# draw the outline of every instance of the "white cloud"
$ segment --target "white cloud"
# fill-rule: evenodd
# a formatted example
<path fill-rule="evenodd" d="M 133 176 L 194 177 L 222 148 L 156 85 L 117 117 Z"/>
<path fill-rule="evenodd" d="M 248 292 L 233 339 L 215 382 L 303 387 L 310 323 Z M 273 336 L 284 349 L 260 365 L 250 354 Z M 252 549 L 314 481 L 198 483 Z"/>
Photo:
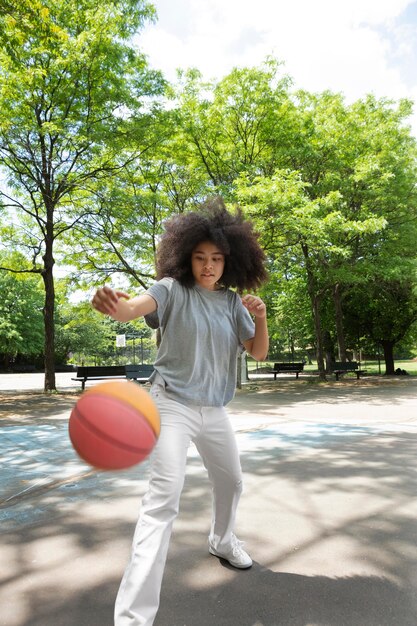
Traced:
<path fill-rule="evenodd" d="M 197 67 L 208 78 L 221 78 L 235 66 L 257 66 L 270 54 L 285 62 L 284 69 L 294 80 L 295 86 L 313 91 L 331 90 L 344 93 L 348 100 L 358 99 L 368 93 L 390 98 L 413 97 L 417 91 L 417 79 L 409 69 L 415 66 L 417 51 L 415 44 L 416 24 L 408 24 L 401 20 L 404 11 L 413 4 L 413 0 L 352 0 L 345 2 L 328 0 L 251 0 L 153 0 L 160 18 L 156 25 L 147 27 L 140 37 L 139 44 L 148 55 L 153 66 L 161 68 L 169 80 L 174 80 L 177 68 Z"/>

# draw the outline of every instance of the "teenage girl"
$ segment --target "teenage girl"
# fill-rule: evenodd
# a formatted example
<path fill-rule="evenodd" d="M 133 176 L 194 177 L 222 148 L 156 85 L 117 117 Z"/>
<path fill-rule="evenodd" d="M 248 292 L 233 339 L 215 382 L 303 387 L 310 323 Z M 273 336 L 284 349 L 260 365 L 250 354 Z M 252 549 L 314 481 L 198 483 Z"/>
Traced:
<path fill-rule="evenodd" d="M 161 420 L 161 434 L 150 459 L 151 473 L 148 491 L 144 497 L 133 540 L 131 556 L 121 583 L 115 605 L 115 626 L 152 626 L 158 609 L 160 591 L 173 522 L 177 514 L 184 481 L 187 453 L 190 442 L 194 442 L 207 470 L 212 486 L 212 519 L 208 542 L 209 553 L 228 561 L 234 567 L 244 569 L 252 566 L 252 560 L 234 534 L 236 511 L 242 488 L 242 474 L 235 436 L 225 408 L 233 397 L 235 389 L 238 352 L 245 350 L 257 360 L 265 360 L 268 350 L 268 336 L 265 304 L 259 297 L 247 293 L 241 297 L 238 292 L 254 289 L 266 280 L 265 257 L 251 223 L 243 219 L 242 212 L 229 213 L 220 198 L 213 198 L 197 211 L 178 215 L 167 222 L 158 249 L 156 283 L 142 295 L 131 298 L 124 292 L 105 287 L 98 289 L 92 300 L 95 309 L 125 323 L 143 315 L 150 326 L 161 330 L 161 338 L 152 379 L 151 394 L 159 409 Z"/>

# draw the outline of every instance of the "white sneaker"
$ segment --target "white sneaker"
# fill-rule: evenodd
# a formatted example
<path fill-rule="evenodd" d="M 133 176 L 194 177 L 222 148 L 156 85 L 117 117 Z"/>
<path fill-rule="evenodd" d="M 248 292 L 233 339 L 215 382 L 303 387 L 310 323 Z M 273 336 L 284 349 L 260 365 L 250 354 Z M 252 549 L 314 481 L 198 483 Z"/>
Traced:
<path fill-rule="evenodd" d="M 209 552 L 213 555 L 224 559 L 229 562 L 231 566 L 241 569 L 246 569 L 251 567 L 253 563 L 251 558 L 243 548 L 242 549 L 243 542 L 239 541 L 234 534 L 232 534 L 231 547 L 229 551 L 224 553 L 219 552 L 209 543 Z"/>

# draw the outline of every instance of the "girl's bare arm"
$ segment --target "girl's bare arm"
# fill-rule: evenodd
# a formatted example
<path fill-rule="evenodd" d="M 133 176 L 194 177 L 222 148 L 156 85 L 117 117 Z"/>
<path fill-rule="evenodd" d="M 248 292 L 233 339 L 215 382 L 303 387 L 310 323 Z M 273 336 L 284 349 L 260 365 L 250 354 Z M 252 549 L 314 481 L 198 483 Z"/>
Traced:
<path fill-rule="evenodd" d="M 131 298 L 124 292 L 112 289 L 106 286 L 97 290 L 91 301 L 93 308 L 102 313 L 111 317 L 120 322 L 127 322 L 132 320 L 149 314 L 153 312 L 157 309 L 157 302 L 150 296 L 145 294 Z"/>
<path fill-rule="evenodd" d="M 255 318 L 255 333 L 254 337 L 243 343 L 246 350 L 255 360 L 262 361 L 266 359 L 269 348 L 269 339 L 266 314 L 266 307 L 264 302 L 258 297 L 247 294 L 242 299 L 242 303 Z"/>

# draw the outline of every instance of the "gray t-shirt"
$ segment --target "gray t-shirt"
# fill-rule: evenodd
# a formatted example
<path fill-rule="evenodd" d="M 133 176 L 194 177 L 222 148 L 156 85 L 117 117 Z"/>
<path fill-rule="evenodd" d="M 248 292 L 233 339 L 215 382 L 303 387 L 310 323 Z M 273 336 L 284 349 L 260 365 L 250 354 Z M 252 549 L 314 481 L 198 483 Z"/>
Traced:
<path fill-rule="evenodd" d="M 211 291 L 196 285 L 191 288 L 186 288 L 172 278 L 164 278 L 148 289 L 146 293 L 154 298 L 157 303 L 157 313 L 145 317 L 151 327 L 159 326 L 161 330 L 161 342 L 155 364 L 156 373 L 152 376 L 163 379 L 167 395 L 183 404 L 205 406 L 224 406 L 233 398 L 236 384 L 237 354 L 242 348 L 242 343 L 254 337 L 255 329 L 253 320 L 243 305 L 239 296 L 232 290 L 226 289 Z"/>

